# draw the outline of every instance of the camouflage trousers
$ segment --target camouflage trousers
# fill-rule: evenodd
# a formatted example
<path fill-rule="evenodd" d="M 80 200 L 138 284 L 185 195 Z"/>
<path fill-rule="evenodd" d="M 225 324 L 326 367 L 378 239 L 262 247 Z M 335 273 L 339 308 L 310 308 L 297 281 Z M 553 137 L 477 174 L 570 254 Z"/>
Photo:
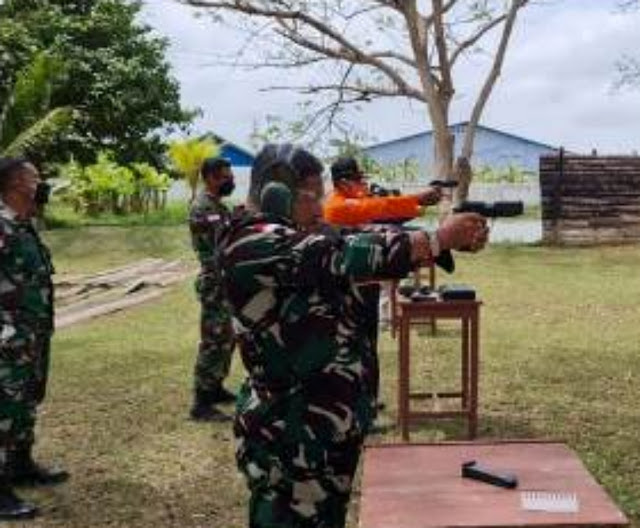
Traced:
<path fill-rule="evenodd" d="M 352 485 L 362 445 L 362 438 L 353 439 L 320 449 L 315 446 L 301 446 L 289 452 L 286 447 L 280 452 L 273 452 L 273 449 L 245 437 L 237 453 L 238 465 L 245 475 L 250 492 L 249 513 L 249 528 L 344 528 Z"/>
<path fill-rule="evenodd" d="M 362 334 L 362 342 L 367 342 L 367 353 L 363 360 L 363 364 L 367 375 L 368 385 L 372 400 L 372 406 L 374 410 L 374 417 L 377 412 L 377 405 L 379 397 L 380 385 L 380 371 L 378 349 L 379 317 L 380 286 L 377 284 L 368 284 L 358 288 L 363 302 L 360 327 Z"/>
<path fill-rule="evenodd" d="M 200 340 L 195 368 L 195 387 L 197 391 L 208 392 L 214 391 L 220 387 L 223 381 L 229 374 L 234 346 L 234 338 L 230 315 L 227 309 L 220 304 L 213 304 L 209 302 L 201 302 L 200 336 Z"/>
<path fill-rule="evenodd" d="M 18 449 L 30 448 L 34 441 L 34 431 L 37 407 L 44 399 L 48 379 L 50 348 L 50 336 L 44 336 L 36 339 L 35 344 L 16 347 L 6 346 L 0 346 L 0 479 L 6 472 L 7 459 L 10 453 Z"/>

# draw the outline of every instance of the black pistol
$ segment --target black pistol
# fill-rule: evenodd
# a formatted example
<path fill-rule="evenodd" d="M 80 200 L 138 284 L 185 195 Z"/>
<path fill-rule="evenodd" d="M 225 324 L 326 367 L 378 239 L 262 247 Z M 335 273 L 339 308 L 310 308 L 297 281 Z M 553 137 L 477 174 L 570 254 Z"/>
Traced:
<path fill-rule="evenodd" d="M 486 218 L 497 218 L 521 216 L 524 212 L 524 205 L 522 201 L 498 201 L 494 202 L 472 201 L 463 201 L 452 210 L 456 213 L 463 213 L 470 212 L 479 214 Z"/>
<path fill-rule="evenodd" d="M 524 205 L 522 201 L 498 201 L 494 202 L 472 201 L 464 201 L 453 208 L 453 213 L 475 213 L 487 218 L 500 218 L 520 216 L 524 213 Z M 451 251 L 447 250 L 442 252 L 435 260 L 436 264 L 447 272 L 452 273 L 455 269 L 455 263 Z"/>

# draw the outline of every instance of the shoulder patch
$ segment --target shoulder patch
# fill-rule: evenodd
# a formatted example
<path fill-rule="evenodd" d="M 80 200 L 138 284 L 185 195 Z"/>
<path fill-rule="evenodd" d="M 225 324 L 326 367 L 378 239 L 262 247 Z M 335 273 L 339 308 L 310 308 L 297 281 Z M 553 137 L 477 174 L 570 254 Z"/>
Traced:
<path fill-rule="evenodd" d="M 285 234 L 288 232 L 293 232 L 293 231 L 282 225 L 274 223 L 261 223 L 253 225 L 253 231 L 268 234 L 272 233 L 279 234 Z"/>

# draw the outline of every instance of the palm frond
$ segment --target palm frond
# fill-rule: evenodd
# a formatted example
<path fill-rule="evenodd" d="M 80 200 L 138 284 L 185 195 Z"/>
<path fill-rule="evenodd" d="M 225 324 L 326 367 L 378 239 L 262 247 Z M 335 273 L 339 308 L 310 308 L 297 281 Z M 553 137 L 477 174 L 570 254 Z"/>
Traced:
<path fill-rule="evenodd" d="M 0 149 L 3 155 L 8 156 L 23 156 L 36 150 L 43 145 L 49 144 L 66 132 L 72 127 L 74 120 L 75 112 L 69 107 L 62 107 L 51 110 L 39 120 L 20 133 L 4 149 Z"/>

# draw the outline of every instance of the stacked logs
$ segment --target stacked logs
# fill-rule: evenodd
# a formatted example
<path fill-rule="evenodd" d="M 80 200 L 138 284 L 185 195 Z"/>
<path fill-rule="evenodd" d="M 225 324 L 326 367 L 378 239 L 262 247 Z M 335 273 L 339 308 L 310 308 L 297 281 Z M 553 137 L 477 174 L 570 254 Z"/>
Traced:
<path fill-rule="evenodd" d="M 580 245 L 633 243 L 640 241 L 640 156 L 583 156 L 567 155 L 561 150 L 557 156 L 544 156 L 540 158 L 540 179 L 543 231 L 543 242 L 551 244 Z"/>

